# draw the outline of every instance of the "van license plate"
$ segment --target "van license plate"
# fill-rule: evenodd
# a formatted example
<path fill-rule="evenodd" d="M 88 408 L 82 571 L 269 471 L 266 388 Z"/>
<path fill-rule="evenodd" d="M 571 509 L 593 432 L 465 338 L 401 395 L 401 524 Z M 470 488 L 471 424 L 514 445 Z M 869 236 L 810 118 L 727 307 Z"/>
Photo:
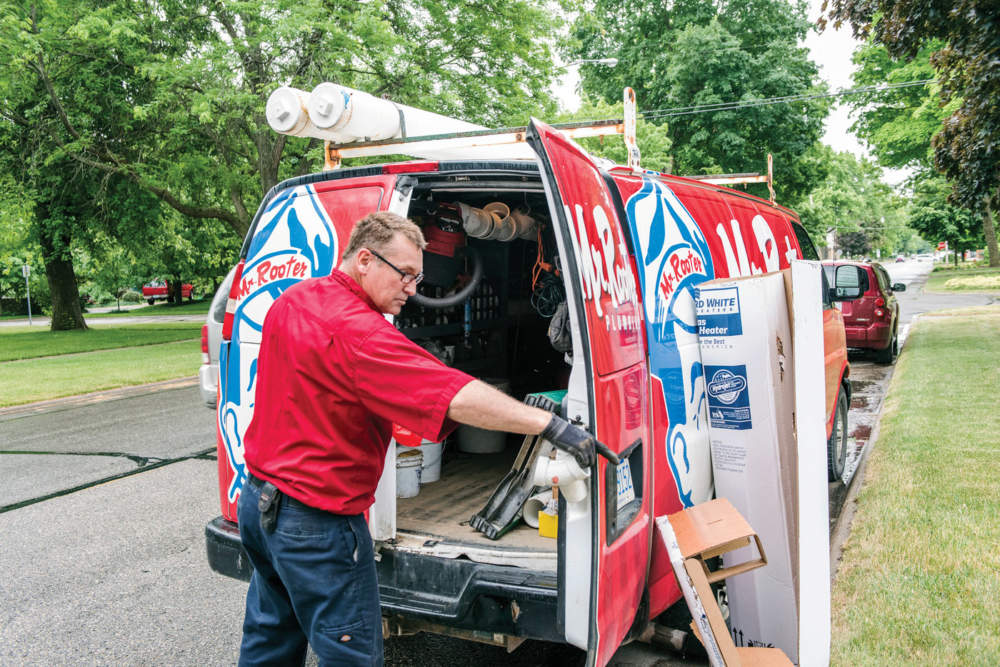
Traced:
<path fill-rule="evenodd" d="M 635 499 L 635 493 L 630 465 L 628 459 L 624 459 L 617 465 L 617 508 L 619 509 L 631 502 Z"/>

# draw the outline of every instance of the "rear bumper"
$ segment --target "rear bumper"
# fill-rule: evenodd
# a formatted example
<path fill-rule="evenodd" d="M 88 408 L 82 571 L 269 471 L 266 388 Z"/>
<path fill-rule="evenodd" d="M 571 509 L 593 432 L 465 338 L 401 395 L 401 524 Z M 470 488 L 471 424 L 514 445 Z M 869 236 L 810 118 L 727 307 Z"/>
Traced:
<path fill-rule="evenodd" d="M 217 403 L 219 369 L 217 364 L 202 364 L 199 369 L 199 386 L 202 398 L 208 408 L 215 408 Z"/>
<path fill-rule="evenodd" d="M 382 613 L 391 618 L 413 620 L 410 627 L 419 628 L 421 620 L 442 627 L 558 642 L 566 642 L 558 621 L 558 582 L 555 572 L 539 572 L 517 567 L 478 563 L 465 559 L 451 559 L 382 548 L 377 566 Z"/>
<path fill-rule="evenodd" d="M 847 347 L 873 349 L 879 350 L 884 349 L 889 345 L 892 337 L 892 325 L 888 322 L 876 322 L 866 327 L 854 326 L 845 326 L 846 340 Z"/>
<path fill-rule="evenodd" d="M 219 516 L 208 523 L 205 528 L 207 559 L 212 571 L 234 578 L 246 581 L 250 580 L 253 569 L 241 543 L 238 525 Z"/>
<path fill-rule="evenodd" d="M 555 573 L 533 571 L 511 566 L 481 564 L 464 559 L 451 559 L 382 549 L 377 566 L 382 613 L 402 627 L 433 630 L 427 623 L 440 627 L 560 642 L 566 641 L 558 624 L 558 583 Z M 212 571 L 248 582 L 253 570 L 240 541 L 238 526 L 220 516 L 209 522 L 205 529 L 208 561 Z"/>

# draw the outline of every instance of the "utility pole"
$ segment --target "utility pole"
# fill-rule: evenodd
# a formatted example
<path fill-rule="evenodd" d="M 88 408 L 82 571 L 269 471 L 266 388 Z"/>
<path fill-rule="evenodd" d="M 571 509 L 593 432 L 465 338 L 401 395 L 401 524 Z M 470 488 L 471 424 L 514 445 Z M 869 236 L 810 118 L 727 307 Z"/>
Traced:
<path fill-rule="evenodd" d="M 32 318 L 30 296 L 30 283 L 29 285 L 30 267 L 28 264 L 22 264 L 22 274 L 25 280 L 26 285 L 27 299 L 28 312 L 29 326 L 32 325 Z"/>

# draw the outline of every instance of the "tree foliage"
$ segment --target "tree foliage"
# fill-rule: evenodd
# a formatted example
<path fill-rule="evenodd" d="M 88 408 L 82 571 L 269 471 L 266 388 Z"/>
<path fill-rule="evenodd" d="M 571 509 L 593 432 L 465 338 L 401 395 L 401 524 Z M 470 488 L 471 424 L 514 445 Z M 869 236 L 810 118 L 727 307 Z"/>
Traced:
<path fill-rule="evenodd" d="M 849 97 L 848 103 L 854 110 L 857 120 L 852 128 L 858 136 L 866 141 L 882 166 L 899 168 L 908 167 L 924 170 L 933 168 L 933 152 L 931 141 L 935 133 L 939 131 L 943 120 L 953 111 L 956 104 L 943 105 L 937 84 L 871 91 Z M 853 76 L 854 84 L 859 87 L 932 79 L 936 78 L 936 73 L 930 62 L 930 54 L 941 45 L 924 46 L 910 61 L 893 59 L 884 46 L 868 43 L 858 49 L 852 57 L 857 69 Z"/>
<path fill-rule="evenodd" d="M 947 241 L 950 249 L 956 251 L 956 258 L 965 250 L 980 244 L 983 239 L 981 222 L 972 212 L 949 201 L 950 185 L 946 179 L 936 174 L 927 174 L 915 182 L 913 201 L 909 216 L 909 225 L 920 232 L 929 241 L 933 243 Z"/>
<path fill-rule="evenodd" d="M 813 238 L 825 242 L 827 230 L 834 230 L 838 247 L 849 254 L 868 254 L 876 248 L 890 254 L 901 248 L 910 234 L 905 225 L 904 206 L 891 187 L 881 181 L 881 169 L 871 161 L 860 159 L 847 152 L 836 152 L 825 145 L 817 145 L 811 150 L 812 157 L 827 164 L 829 168 L 827 175 L 798 207 L 802 222 Z"/>
<path fill-rule="evenodd" d="M 620 64 L 610 70 L 586 65 L 581 68 L 584 90 L 611 102 L 619 100 L 623 86 L 634 87 L 640 111 L 672 109 L 676 115 L 647 115 L 648 120 L 668 121 L 676 174 L 760 172 L 769 152 L 775 156 L 775 181 L 781 202 L 795 203 L 822 177 L 823 165 L 803 158 L 820 137 L 829 102 L 819 99 L 754 107 L 760 99 L 822 91 L 816 67 L 800 44 L 809 29 L 804 3 L 781 0 L 679 0 L 670 4 L 652 0 L 597 0 L 592 11 L 581 14 L 574 27 L 571 56 L 581 58 L 617 57 Z M 744 107 L 701 113 L 686 113 L 680 108 L 737 102 Z"/>
<path fill-rule="evenodd" d="M 848 21 L 858 36 L 871 37 L 875 43 L 884 45 L 891 57 L 910 61 L 937 39 L 940 46 L 931 54 L 930 61 L 940 78 L 942 101 L 954 106 L 933 141 L 935 165 L 950 178 L 953 202 L 974 211 L 983 211 L 983 229 L 990 251 L 990 265 L 1000 265 L 991 211 L 1000 205 L 1000 107 L 996 102 L 1000 97 L 1000 14 L 995 0 L 958 0 L 948 3 L 932 0 L 828 0 L 829 17 L 837 24 Z"/>
<path fill-rule="evenodd" d="M 670 154 L 671 142 L 666 124 L 654 124 L 637 118 L 636 131 L 636 141 L 640 151 L 640 163 L 642 168 L 656 171 L 667 172 L 672 170 L 672 160 Z M 609 160 L 619 165 L 627 165 L 628 155 L 622 136 L 613 136 L 595 137 L 577 139 L 578 143 L 593 155 Z M 598 119 L 623 118 L 624 111 L 622 102 L 612 105 L 600 100 L 595 101 L 589 98 L 584 100 L 578 110 L 570 114 L 564 114 L 558 118 L 558 122 L 569 122 Z"/>
<path fill-rule="evenodd" d="M 263 194 L 284 177 L 317 169 L 320 157 L 318 142 L 276 135 L 266 124 L 263 107 L 270 91 L 282 84 L 308 89 L 328 79 L 415 106 L 495 125 L 525 119 L 530 111 L 554 107 L 544 94 L 550 80 L 550 46 L 555 30 L 554 19 L 540 0 L 468 3 L 461 0 L 338 2 L 327 0 L 260 0 L 227 3 L 175 0 L 142 3 L 126 0 L 98 3 L 39 1 L 8 8 L 0 22 L 0 38 L 15 86 L 45 89 L 54 117 L 37 124 L 68 155 L 85 164 L 130 178 L 190 219 L 221 219 L 242 237 Z M 111 98 L 114 109 L 98 98 Z"/>

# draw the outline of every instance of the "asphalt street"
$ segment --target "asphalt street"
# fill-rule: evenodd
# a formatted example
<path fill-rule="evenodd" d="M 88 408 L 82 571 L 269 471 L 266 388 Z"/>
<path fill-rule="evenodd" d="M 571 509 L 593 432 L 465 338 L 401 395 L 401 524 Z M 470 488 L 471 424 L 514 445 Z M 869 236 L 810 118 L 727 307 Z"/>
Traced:
<path fill-rule="evenodd" d="M 46 665 L 71 663 L 204 665 L 236 662 L 246 584 L 211 573 L 206 563 L 203 531 L 205 523 L 219 513 L 214 414 L 202 404 L 198 389 L 190 380 L 55 401 L 0 411 L 0 574 L 0 665 Z M 421 636 L 392 640 L 387 645 L 387 664 L 540 664 L 561 660 L 566 654 L 527 646 L 508 656 L 501 650 L 438 637 Z M 929 295 L 922 290 L 931 263 L 906 262 L 885 265 L 894 279 L 909 283 L 907 291 L 899 294 L 905 324 L 916 314 L 932 310 L 987 304 L 994 298 L 984 295 Z M 850 413 L 855 434 L 867 414 L 875 425 L 892 367 L 881 367 L 852 354 L 853 378 L 870 384 L 855 389 L 859 400 Z M 621 664 L 650 664 L 658 659 L 635 645 L 623 653 Z"/>

